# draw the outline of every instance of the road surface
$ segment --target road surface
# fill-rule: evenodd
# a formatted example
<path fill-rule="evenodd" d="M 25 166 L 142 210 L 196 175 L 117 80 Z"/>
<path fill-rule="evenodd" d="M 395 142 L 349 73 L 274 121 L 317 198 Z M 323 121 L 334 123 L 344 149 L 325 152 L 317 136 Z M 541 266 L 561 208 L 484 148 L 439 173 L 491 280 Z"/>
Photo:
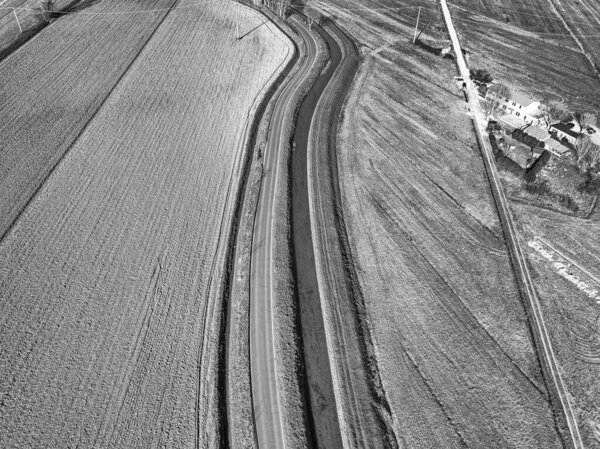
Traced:
<path fill-rule="evenodd" d="M 513 265 L 515 273 L 525 298 L 528 302 L 533 321 L 532 328 L 538 343 L 538 353 L 548 377 L 547 381 L 554 383 L 549 388 L 554 389 L 562 408 L 573 446 L 578 449 L 584 447 L 579 430 L 575 412 L 572 407 L 569 395 L 561 375 L 539 301 L 522 248 L 518 239 L 515 227 L 505 194 L 499 179 L 491 146 L 485 132 L 485 116 L 480 107 L 477 95 L 477 91 L 469 76 L 469 71 L 466 65 L 446 0 L 440 0 L 447 29 L 451 38 L 459 72 L 467 84 L 466 90 L 468 99 L 468 103 L 478 140 L 482 150 L 484 162 L 500 218 L 503 226 L 505 237 Z"/>
<path fill-rule="evenodd" d="M 284 127 L 285 119 L 294 112 L 296 95 L 317 62 L 317 42 L 301 22 L 292 16 L 291 21 L 296 27 L 306 45 L 301 49 L 300 60 L 300 68 L 279 95 L 273 110 L 268 138 L 263 155 L 263 176 L 255 221 L 252 249 L 250 276 L 250 364 L 252 396 L 257 439 L 259 448 L 285 449 L 286 445 L 284 417 L 279 392 L 278 372 L 276 348 L 276 328 L 274 318 L 274 296 L 272 275 L 275 271 L 273 228 L 276 213 L 275 204 L 279 174 L 279 157 L 287 158 L 288 135 Z"/>

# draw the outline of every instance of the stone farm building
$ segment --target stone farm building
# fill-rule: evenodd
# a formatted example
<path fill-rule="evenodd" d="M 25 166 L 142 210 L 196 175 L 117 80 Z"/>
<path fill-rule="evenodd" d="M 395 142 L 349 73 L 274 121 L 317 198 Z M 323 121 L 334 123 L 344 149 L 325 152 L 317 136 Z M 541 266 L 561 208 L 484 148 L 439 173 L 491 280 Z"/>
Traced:
<path fill-rule="evenodd" d="M 486 99 L 491 98 L 500 101 L 500 106 L 504 113 L 513 115 L 525 124 L 536 125 L 539 123 L 540 110 L 539 109 L 540 103 L 537 101 L 520 92 L 516 91 L 511 92 L 510 97 L 508 98 L 498 95 L 489 88 L 486 93 Z"/>

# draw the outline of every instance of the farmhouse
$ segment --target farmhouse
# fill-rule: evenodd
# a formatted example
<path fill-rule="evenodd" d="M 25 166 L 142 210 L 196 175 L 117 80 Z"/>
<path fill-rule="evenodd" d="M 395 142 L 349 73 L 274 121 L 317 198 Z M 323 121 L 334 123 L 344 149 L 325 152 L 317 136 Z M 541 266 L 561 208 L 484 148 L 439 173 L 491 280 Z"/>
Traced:
<path fill-rule="evenodd" d="M 501 108 L 506 114 L 510 114 L 516 116 L 523 122 L 528 124 L 537 125 L 539 122 L 539 102 L 534 100 L 522 93 L 517 91 L 513 91 L 508 98 L 499 95 L 489 89 L 486 93 L 486 98 L 492 98 L 500 101 Z"/>
<path fill-rule="evenodd" d="M 566 139 L 570 144 L 575 144 L 580 135 L 580 134 L 572 130 L 573 124 L 557 123 L 550 126 L 550 132 L 555 135 L 558 140 Z"/>

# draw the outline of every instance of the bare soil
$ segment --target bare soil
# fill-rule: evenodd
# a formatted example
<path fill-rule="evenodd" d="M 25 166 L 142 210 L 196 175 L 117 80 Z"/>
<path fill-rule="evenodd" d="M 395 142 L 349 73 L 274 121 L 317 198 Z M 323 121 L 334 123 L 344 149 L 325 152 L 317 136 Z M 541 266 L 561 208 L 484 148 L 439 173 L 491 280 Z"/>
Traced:
<path fill-rule="evenodd" d="M 402 447 L 561 447 L 562 443 L 558 433 L 533 345 L 526 315 L 517 290 L 481 158 L 465 107 L 453 80 L 454 64 L 410 43 L 417 10 L 380 11 L 381 6 L 372 11 L 357 1 L 322 5 L 339 19 L 341 24 L 360 39 L 364 61 L 346 107 L 340 134 L 338 160 L 344 211 L 351 246 L 365 300 L 367 319 L 375 344 L 375 356 L 392 413 L 394 433 Z M 424 21 L 440 19 L 430 2 L 407 2 L 406 7 L 422 5 L 427 12 Z M 444 34 L 434 29 L 422 39 L 443 43 Z"/>
<path fill-rule="evenodd" d="M 38 34 L 34 39 L 0 63 L 0 92 L 1 104 L 0 139 L 2 146 L 0 157 L 0 238 L 5 235 L 19 215 L 95 114 L 151 37 L 175 0 L 158 0 L 147 3 L 123 2 L 116 5 L 108 1 L 98 3 L 79 14 L 64 16 Z M 136 14 L 141 8 L 160 7 L 163 11 Z"/>
<path fill-rule="evenodd" d="M 552 342 L 558 357 L 564 379 L 579 415 L 578 422 L 585 446 L 591 448 L 600 448 L 600 415 L 597 405 L 600 398 L 598 379 L 600 375 L 600 304 L 577 286 L 560 275 L 554 264 L 530 247 L 526 247 L 528 257 L 545 316 L 549 326 Z M 588 219 L 573 217 L 526 204 L 512 203 L 523 240 L 526 244 L 541 236 L 558 250 L 581 266 L 596 278 L 600 280 L 600 218 L 596 212 Z M 567 269 L 594 289 L 600 291 L 600 285 L 571 265 Z"/>
<path fill-rule="evenodd" d="M 225 258 L 236 190 L 244 153 L 245 125 L 256 97 L 285 59 L 287 44 L 269 27 L 257 27 L 264 19 L 252 11 L 222 4 L 174 10 L 165 20 L 0 244 L 0 439 L 5 447 L 216 447 L 226 438 L 219 403 L 219 352 Z M 256 28 L 251 37 L 234 43 L 235 20 L 248 29 Z M 43 57 L 40 38 L 21 48 Z M 73 55 L 71 47 L 65 43 L 54 64 Z M 49 111 L 59 110 L 62 98 L 56 91 L 54 103 L 46 98 Z M 108 62 L 94 68 L 112 67 Z M 70 81 L 59 77 L 58 84 Z M 44 149 L 38 142 L 33 149 Z M 61 137 L 53 135 L 59 146 Z"/>
<path fill-rule="evenodd" d="M 464 48 L 468 51 L 469 66 L 488 69 L 497 81 L 502 82 L 526 93 L 536 100 L 550 99 L 564 101 L 569 110 L 597 111 L 600 107 L 600 96 L 595 94 L 600 91 L 600 77 L 597 71 L 582 52 L 550 5 L 548 0 L 544 1 L 538 0 L 538 7 L 532 7 L 531 2 L 507 2 L 504 9 L 515 20 L 508 23 L 503 22 L 499 16 L 487 10 L 477 14 L 477 8 L 472 8 L 472 2 L 464 2 L 462 7 L 454 6 L 451 10 L 457 27 L 460 31 Z M 594 20 L 594 15 L 586 18 L 586 9 L 577 7 L 570 10 L 569 17 L 572 22 Z M 586 35 L 593 36 L 598 34 L 598 26 L 585 30 Z M 598 47 L 596 38 L 588 37 L 589 49 Z"/>

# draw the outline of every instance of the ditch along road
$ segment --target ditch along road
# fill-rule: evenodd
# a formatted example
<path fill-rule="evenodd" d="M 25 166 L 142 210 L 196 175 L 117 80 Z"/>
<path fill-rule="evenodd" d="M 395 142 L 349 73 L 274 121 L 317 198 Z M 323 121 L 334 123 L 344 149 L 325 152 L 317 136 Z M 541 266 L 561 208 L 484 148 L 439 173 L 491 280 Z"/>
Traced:
<path fill-rule="evenodd" d="M 312 231 L 325 223 L 313 223 L 311 213 L 316 180 L 311 171 L 311 154 L 314 150 L 314 142 L 335 138 L 335 127 L 339 114 L 339 103 L 353 77 L 357 56 L 354 46 L 332 23 L 322 28 L 314 27 L 327 46 L 331 57 L 301 104 L 297 115 L 290 169 L 291 183 L 291 228 L 296 296 L 299 310 L 306 380 L 306 399 L 310 439 L 307 444 L 312 447 L 359 447 L 384 446 L 368 439 L 374 434 L 381 434 L 378 427 L 368 428 L 373 422 L 371 404 L 367 402 L 362 408 L 356 405 L 356 394 L 362 394 L 368 390 L 366 377 L 363 377 L 363 388 L 353 389 L 350 364 L 342 365 L 342 375 L 332 376 L 332 361 L 336 365 L 340 363 L 331 352 L 330 329 L 323 308 L 315 258 L 315 247 Z M 277 367 L 275 306 L 276 298 L 273 290 L 274 254 L 273 234 L 277 191 L 280 158 L 288 158 L 287 150 L 289 137 L 283 126 L 286 115 L 293 114 L 296 107 L 292 98 L 318 60 L 316 39 L 296 15 L 289 19 L 305 43 L 301 68 L 282 92 L 275 105 L 263 158 L 263 177 L 254 228 L 251 263 L 250 294 L 250 358 L 253 408 L 257 439 L 259 448 L 286 448 L 286 426 L 294 426 L 285 422 L 285 412 L 281 407 L 278 373 L 283 367 Z M 319 152 L 331 151 L 330 146 L 319 146 Z M 348 418 L 337 416 L 341 409 Z M 348 380 L 350 386 L 339 387 Z M 343 340 L 336 337 L 336 344 Z M 335 40 L 327 31 L 335 35 Z M 332 107 L 337 101 L 338 107 Z"/>
<path fill-rule="evenodd" d="M 476 88 L 470 79 L 468 68 L 464 59 L 458 38 L 446 0 L 440 0 L 447 29 L 451 39 L 459 72 L 467 84 L 467 100 L 476 134 L 482 153 L 488 177 L 503 228 L 506 242 L 515 274 L 521 291 L 526 301 L 525 305 L 532 321 L 531 326 L 548 387 L 552 391 L 551 396 L 555 405 L 560 407 L 570 435 L 572 446 L 577 449 L 584 448 L 578 426 L 575 412 L 572 406 L 569 394 L 562 378 L 552 345 L 537 293 L 532 280 L 524 253 L 519 241 L 514 223 L 504 191 L 499 178 L 491 145 L 485 131 L 486 127 L 485 116 L 481 109 Z"/>
<path fill-rule="evenodd" d="M 284 175 L 278 171 L 280 158 L 287 158 L 289 136 L 285 126 L 286 117 L 295 113 L 296 105 L 295 99 L 318 62 L 318 44 L 315 38 L 294 15 L 290 21 L 296 28 L 305 44 L 299 57 L 301 67 L 287 84 L 278 97 L 272 113 L 268 138 L 263 154 L 263 174 L 254 225 L 250 273 L 250 367 L 252 402 L 258 448 L 286 448 L 285 412 L 282 407 L 278 377 L 281 367 L 277 367 L 275 310 L 276 302 L 272 275 L 275 271 L 275 255 L 274 223 L 277 212 L 276 205 L 278 178 Z"/>

